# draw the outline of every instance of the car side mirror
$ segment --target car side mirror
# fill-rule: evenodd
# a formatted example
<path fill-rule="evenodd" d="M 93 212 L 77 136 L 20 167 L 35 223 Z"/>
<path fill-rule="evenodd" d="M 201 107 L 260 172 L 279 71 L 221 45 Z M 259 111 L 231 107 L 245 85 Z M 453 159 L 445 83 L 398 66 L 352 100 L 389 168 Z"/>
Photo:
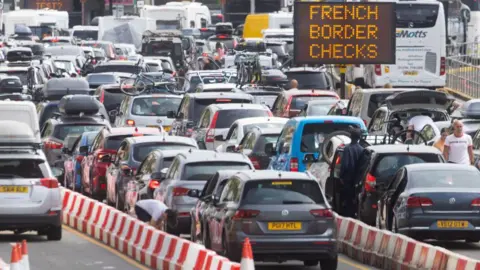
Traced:
<path fill-rule="evenodd" d="M 172 119 L 176 118 L 176 112 L 174 111 L 168 111 L 167 114 L 167 118 L 171 118 Z"/>
<path fill-rule="evenodd" d="M 79 149 L 80 154 L 84 156 L 87 156 L 89 151 L 88 146 L 81 146 Z"/>
<path fill-rule="evenodd" d="M 267 154 L 267 156 L 272 156 L 276 155 L 276 153 L 273 143 L 267 143 L 265 146 L 265 154 Z"/>
<path fill-rule="evenodd" d="M 160 180 L 164 180 L 166 179 L 167 171 L 168 173 L 168 168 L 163 168 L 160 172 Z"/>
<path fill-rule="evenodd" d="M 219 141 L 224 141 L 224 139 L 223 135 L 216 135 L 214 138 L 214 140 Z"/>
<path fill-rule="evenodd" d="M 100 162 L 105 162 L 110 163 L 111 161 L 111 155 L 104 155 L 100 160 Z"/>
<path fill-rule="evenodd" d="M 199 198 L 200 196 L 200 191 L 196 189 L 190 189 L 187 194 L 190 197 L 195 198 Z"/>

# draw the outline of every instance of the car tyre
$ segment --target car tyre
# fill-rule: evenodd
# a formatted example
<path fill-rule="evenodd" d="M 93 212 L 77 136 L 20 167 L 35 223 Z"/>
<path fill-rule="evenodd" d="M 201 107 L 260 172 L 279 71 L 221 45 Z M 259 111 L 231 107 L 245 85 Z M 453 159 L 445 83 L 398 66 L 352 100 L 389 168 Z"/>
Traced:
<path fill-rule="evenodd" d="M 319 262 L 320 261 L 314 260 L 306 260 L 308 261 L 304 261 L 303 263 L 305 267 L 310 267 L 317 266 Z"/>
<path fill-rule="evenodd" d="M 476 243 L 480 241 L 479 239 L 465 239 L 465 242 L 468 243 Z"/>
<path fill-rule="evenodd" d="M 338 258 L 336 255 L 334 258 L 324 259 L 320 260 L 320 269 L 323 270 L 336 270 L 338 265 Z"/>
<path fill-rule="evenodd" d="M 57 241 L 61 240 L 62 236 L 62 227 L 60 226 L 51 226 L 53 227 L 49 228 L 46 234 L 47 236 L 47 240 L 52 241 Z"/>

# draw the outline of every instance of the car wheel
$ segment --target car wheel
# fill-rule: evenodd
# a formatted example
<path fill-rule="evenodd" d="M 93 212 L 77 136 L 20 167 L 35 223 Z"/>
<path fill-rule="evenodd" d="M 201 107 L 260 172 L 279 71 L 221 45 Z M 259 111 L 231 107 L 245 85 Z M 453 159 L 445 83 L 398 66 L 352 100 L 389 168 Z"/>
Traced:
<path fill-rule="evenodd" d="M 338 259 L 336 255 L 335 258 L 331 259 L 324 259 L 320 260 L 320 269 L 323 270 L 336 270 L 337 268 L 338 263 Z"/>
<path fill-rule="evenodd" d="M 124 202 L 120 201 L 118 193 L 117 193 L 115 197 L 115 208 L 118 210 L 123 211 L 121 212 L 125 211 L 125 209 Z"/>
<path fill-rule="evenodd" d="M 62 227 L 60 226 L 52 226 L 52 227 L 48 229 L 47 234 L 47 239 L 50 241 L 57 241 L 61 240 L 62 236 Z"/>
<path fill-rule="evenodd" d="M 476 239 L 466 239 L 465 242 L 468 243 L 476 243 L 480 241 L 480 240 Z"/>

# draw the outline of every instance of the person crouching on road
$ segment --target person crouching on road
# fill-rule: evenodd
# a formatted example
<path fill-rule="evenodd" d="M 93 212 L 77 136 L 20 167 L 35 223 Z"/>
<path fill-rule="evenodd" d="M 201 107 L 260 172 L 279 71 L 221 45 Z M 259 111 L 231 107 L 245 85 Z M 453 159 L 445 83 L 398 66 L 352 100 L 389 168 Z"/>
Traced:
<path fill-rule="evenodd" d="M 463 123 L 459 120 L 455 120 L 453 123 L 454 133 L 448 136 L 447 135 L 444 145 L 444 149 L 443 153 L 445 158 L 449 163 L 466 164 L 474 165 L 473 145 L 471 136 L 463 133 Z"/>
<path fill-rule="evenodd" d="M 175 211 L 168 208 L 164 203 L 157 200 L 151 199 L 137 201 L 135 208 L 135 212 L 138 219 L 144 222 L 148 223 L 152 226 L 160 230 L 164 229 L 164 221 L 167 220 L 169 227 L 175 227 L 177 220 L 177 215 Z"/>

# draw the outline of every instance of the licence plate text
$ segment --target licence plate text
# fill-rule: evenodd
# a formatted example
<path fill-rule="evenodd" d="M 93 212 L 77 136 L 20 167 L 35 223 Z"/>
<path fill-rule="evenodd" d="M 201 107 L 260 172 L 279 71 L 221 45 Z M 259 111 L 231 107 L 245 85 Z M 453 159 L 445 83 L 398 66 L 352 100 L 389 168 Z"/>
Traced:
<path fill-rule="evenodd" d="M 468 221 L 437 221 L 437 227 L 440 228 L 467 228 L 468 226 Z"/>
<path fill-rule="evenodd" d="M 26 186 L 0 186 L 0 193 L 27 193 L 28 191 L 28 187 Z"/>
<path fill-rule="evenodd" d="M 418 71 L 404 71 L 403 74 L 409 76 L 413 76 L 418 75 Z"/>
<path fill-rule="evenodd" d="M 283 231 L 281 230 L 288 231 L 297 231 L 302 229 L 302 223 L 300 222 L 269 222 L 268 225 L 268 230 L 275 231 Z"/>

